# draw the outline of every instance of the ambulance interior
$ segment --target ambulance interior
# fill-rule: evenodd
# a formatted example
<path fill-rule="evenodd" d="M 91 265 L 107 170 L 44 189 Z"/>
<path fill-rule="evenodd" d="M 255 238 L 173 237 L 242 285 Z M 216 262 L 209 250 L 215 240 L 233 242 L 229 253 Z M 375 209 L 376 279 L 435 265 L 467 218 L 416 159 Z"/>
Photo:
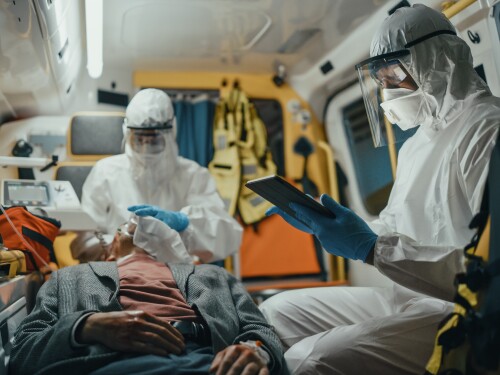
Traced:
<path fill-rule="evenodd" d="M 379 148 L 374 147 L 356 71 L 353 65 L 369 57 L 370 38 L 383 19 L 396 9 L 417 2 L 393 0 L 216 0 L 212 1 L 190 0 L 1 0 L 0 5 L 0 172 L 3 205 L 16 204 L 60 220 L 63 227 L 53 245 L 58 268 L 79 263 L 71 255 L 70 244 L 77 231 L 96 229 L 91 218 L 83 214 L 79 206 L 83 182 L 96 160 L 122 152 L 122 125 L 126 106 L 135 93 L 144 88 L 158 88 L 168 93 L 173 100 L 177 119 L 177 139 L 180 154 L 208 168 L 215 154 L 214 148 L 217 105 L 239 91 L 246 95 L 264 124 L 267 134 L 254 134 L 267 144 L 267 150 L 274 164 L 272 171 L 313 196 L 327 193 L 368 221 L 374 219 L 387 203 L 394 176 L 400 142 Z M 349 261 L 330 255 L 309 235 L 301 234 L 278 217 L 266 218 L 262 216 L 254 223 L 244 223 L 243 241 L 239 252 L 219 263 L 242 280 L 257 302 L 281 290 L 320 286 L 386 286 L 392 282 L 374 268 L 359 261 Z M 495 0 L 466 0 L 452 1 L 428 0 L 424 4 L 445 12 L 471 49 L 476 69 L 496 96 L 500 96 L 500 3 Z M 43 279 L 38 273 L 23 275 L 21 263 L 2 256 L 0 260 L 2 279 L 0 286 L 0 373 L 8 359 L 10 341 L 17 325 L 33 306 L 34 296 Z M 8 186 L 31 187 L 35 197 L 22 194 L 8 198 Z M 240 192 L 241 178 L 236 178 L 234 187 Z M 232 212 L 241 219 L 241 208 L 235 207 Z M 31 205 L 37 198 L 44 203 Z"/>

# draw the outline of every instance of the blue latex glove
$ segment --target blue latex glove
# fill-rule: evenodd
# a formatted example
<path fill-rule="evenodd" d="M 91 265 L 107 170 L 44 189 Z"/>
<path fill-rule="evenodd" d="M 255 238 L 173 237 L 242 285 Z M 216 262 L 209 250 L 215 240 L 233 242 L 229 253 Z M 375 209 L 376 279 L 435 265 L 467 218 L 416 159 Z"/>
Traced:
<path fill-rule="evenodd" d="M 187 228 L 189 224 L 189 219 L 187 215 L 181 212 L 172 211 L 163 209 L 159 207 L 150 205 L 136 205 L 128 207 L 128 211 L 133 212 L 135 215 L 143 217 L 147 216 L 151 216 L 163 222 L 176 231 L 181 232 Z"/>
<path fill-rule="evenodd" d="M 288 214 L 279 208 L 275 206 L 273 206 L 267 210 L 265 214 L 268 216 L 275 214 L 277 214 L 281 216 L 285 221 L 297 229 L 298 229 L 309 234 L 313 234 L 313 231 L 306 225 Z"/>
<path fill-rule="evenodd" d="M 290 208 L 296 212 L 296 217 L 311 229 L 313 234 L 317 237 L 325 250 L 332 254 L 351 259 L 358 259 L 365 261 L 373 248 L 378 237 L 369 227 L 366 222 L 349 209 L 335 202 L 330 196 L 323 194 L 320 199 L 322 204 L 333 213 L 337 217 L 333 218 L 325 216 L 299 204 L 291 203 Z"/>

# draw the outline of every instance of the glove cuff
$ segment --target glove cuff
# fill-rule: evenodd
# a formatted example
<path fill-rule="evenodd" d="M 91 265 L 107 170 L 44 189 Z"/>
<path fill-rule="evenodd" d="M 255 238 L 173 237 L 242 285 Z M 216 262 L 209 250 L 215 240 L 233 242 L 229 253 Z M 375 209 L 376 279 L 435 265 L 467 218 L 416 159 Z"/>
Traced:
<path fill-rule="evenodd" d="M 355 253 L 355 259 L 360 260 L 364 261 L 365 263 L 371 251 L 374 250 L 374 247 L 378 238 L 377 234 L 372 233 L 372 234 L 373 235 L 366 239 L 363 243 L 359 245 L 357 250 Z"/>
<path fill-rule="evenodd" d="M 182 232 L 183 231 L 188 227 L 189 223 L 189 219 L 187 215 L 185 213 L 181 212 L 177 212 L 178 217 L 179 221 L 179 225 L 178 232 Z"/>

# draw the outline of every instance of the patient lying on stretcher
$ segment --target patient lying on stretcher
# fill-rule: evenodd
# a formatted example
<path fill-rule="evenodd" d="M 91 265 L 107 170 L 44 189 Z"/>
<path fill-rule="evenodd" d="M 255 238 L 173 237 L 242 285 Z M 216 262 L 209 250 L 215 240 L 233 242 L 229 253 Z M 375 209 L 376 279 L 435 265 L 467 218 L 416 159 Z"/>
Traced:
<path fill-rule="evenodd" d="M 239 282 L 222 268 L 216 266 L 160 261 L 168 256 L 162 253 L 161 241 L 164 223 L 152 217 L 136 217 L 118 229 L 107 255 L 107 261 L 92 262 L 62 269 L 53 273 L 51 278 L 40 290 L 34 310 L 21 324 L 14 338 L 10 364 L 11 374 L 46 373 L 70 373 L 75 374 L 144 373 L 145 368 L 152 373 L 189 374 L 215 373 L 276 374 L 287 373 L 279 339 Z"/>

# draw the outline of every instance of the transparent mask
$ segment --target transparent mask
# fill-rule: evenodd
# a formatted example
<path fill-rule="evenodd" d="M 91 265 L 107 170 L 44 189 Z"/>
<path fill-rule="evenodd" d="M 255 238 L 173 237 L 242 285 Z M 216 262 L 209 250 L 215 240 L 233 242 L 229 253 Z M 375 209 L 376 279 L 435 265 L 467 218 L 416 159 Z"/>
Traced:
<path fill-rule="evenodd" d="M 133 129 L 129 129 L 129 134 L 128 141 L 130 146 L 132 150 L 140 154 L 151 155 L 159 154 L 165 150 L 166 144 L 166 136 L 169 130 Z"/>
<path fill-rule="evenodd" d="M 418 86 L 410 74 L 404 62 L 404 58 L 410 54 L 409 49 L 382 55 L 368 59 L 356 65 L 356 67 L 373 140 L 375 147 L 385 146 L 391 143 L 396 143 L 404 141 L 407 137 L 401 130 L 386 120 L 381 104 L 385 101 L 384 94 L 391 90 L 404 89 L 412 92 L 418 89 Z"/>
<path fill-rule="evenodd" d="M 127 222 L 121 225 L 117 228 L 117 233 L 124 236 L 128 237 L 133 238 L 137 225 L 137 220 L 135 216 L 132 216 Z"/>

